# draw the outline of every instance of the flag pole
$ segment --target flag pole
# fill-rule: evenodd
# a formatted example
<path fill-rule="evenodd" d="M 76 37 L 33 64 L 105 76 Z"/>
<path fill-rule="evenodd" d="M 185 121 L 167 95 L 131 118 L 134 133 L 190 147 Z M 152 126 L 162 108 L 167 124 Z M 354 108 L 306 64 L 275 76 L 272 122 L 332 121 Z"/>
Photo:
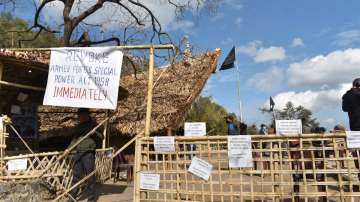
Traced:
<path fill-rule="evenodd" d="M 235 65 L 237 70 L 237 91 L 239 103 L 240 122 L 243 122 L 244 118 L 243 119 L 242 105 L 240 93 L 240 71 L 238 66 L 237 61 L 235 61 Z"/>

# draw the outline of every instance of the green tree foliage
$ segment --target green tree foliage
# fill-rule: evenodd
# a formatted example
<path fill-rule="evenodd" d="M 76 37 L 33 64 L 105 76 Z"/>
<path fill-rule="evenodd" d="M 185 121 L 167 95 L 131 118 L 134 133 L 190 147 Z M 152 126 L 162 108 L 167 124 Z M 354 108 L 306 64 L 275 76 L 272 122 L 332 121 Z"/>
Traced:
<path fill-rule="evenodd" d="M 213 101 L 212 101 L 211 97 L 199 97 L 199 98 L 193 105 L 186 118 L 186 122 L 206 122 L 207 126 L 207 131 L 209 135 L 226 135 L 227 133 L 227 126 L 225 120 L 225 118 L 228 114 L 228 112 L 221 106 Z"/>
<path fill-rule="evenodd" d="M 290 120 L 301 119 L 304 125 L 311 127 L 313 129 L 319 127 L 319 123 L 316 118 L 313 118 L 312 115 L 313 115 L 312 111 L 302 106 L 295 107 L 293 103 L 292 102 L 288 102 L 285 107 L 284 109 L 280 110 L 274 109 L 274 112 L 272 112 L 267 109 L 262 109 L 260 110 L 264 113 L 274 113 L 276 117 L 276 119 L 281 120 L 279 119 Z M 272 123 L 274 123 L 274 116 L 272 119 Z"/>
<path fill-rule="evenodd" d="M 8 12 L 0 13 L 0 46 L 6 48 L 15 48 L 19 47 L 19 40 L 26 39 L 31 39 L 35 37 L 36 32 L 25 32 L 29 27 L 28 23 L 24 20 L 20 18 L 16 17 L 12 14 Z M 35 40 L 25 41 L 22 42 L 22 47 L 54 47 L 59 46 L 60 42 L 58 38 L 52 33 L 46 32 L 42 32 Z"/>

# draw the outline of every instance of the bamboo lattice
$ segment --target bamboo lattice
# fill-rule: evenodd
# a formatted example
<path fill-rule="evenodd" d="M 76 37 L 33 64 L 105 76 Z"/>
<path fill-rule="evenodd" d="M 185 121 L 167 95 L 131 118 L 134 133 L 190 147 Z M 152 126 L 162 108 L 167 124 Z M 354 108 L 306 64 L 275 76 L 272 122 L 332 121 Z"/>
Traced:
<path fill-rule="evenodd" d="M 0 176 L 0 182 L 17 181 L 35 179 L 49 166 L 51 166 L 43 176 L 46 182 L 47 182 L 57 191 L 61 191 L 66 189 L 70 187 L 72 178 L 72 170 L 70 158 L 65 158 L 57 161 L 63 153 L 61 152 L 51 152 L 47 153 L 42 153 L 22 155 L 7 157 L 4 158 L 5 165 L 9 160 L 22 159 L 26 159 L 28 165 L 26 170 L 8 172 L 5 166 L 4 172 Z M 108 157 L 112 154 L 113 150 L 111 147 L 106 149 L 101 149 L 97 150 L 96 155 L 96 166 L 100 168 L 96 174 L 97 182 L 103 182 L 111 177 L 112 160 Z M 52 163 L 57 162 L 54 164 Z"/>
<path fill-rule="evenodd" d="M 360 159 L 358 150 L 347 150 L 345 134 L 326 134 L 322 135 L 310 134 L 309 135 L 293 136 L 257 135 L 252 137 L 252 149 L 254 168 L 229 169 L 227 150 L 227 136 L 197 137 L 176 137 L 176 152 L 166 153 L 155 152 L 153 148 L 153 138 L 144 137 L 137 140 L 135 166 L 136 172 L 136 183 L 134 196 L 136 202 L 143 201 L 209 201 L 213 202 L 256 201 L 360 201 L 359 182 L 359 175 L 358 163 Z M 187 171 L 194 155 L 214 165 L 209 181 L 202 180 Z M 139 190 L 139 172 L 147 172 L 160 174 L 160 190 L 156 191 L 150 190 Z M 191 145 L 195 145 L 196 149 L 191 150 Z"/>

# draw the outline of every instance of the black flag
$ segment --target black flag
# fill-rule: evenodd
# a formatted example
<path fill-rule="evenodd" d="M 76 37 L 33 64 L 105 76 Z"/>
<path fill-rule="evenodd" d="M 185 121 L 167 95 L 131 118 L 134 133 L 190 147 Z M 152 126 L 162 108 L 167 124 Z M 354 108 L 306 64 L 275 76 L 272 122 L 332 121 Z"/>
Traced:
<path fill-rule="evenodd" d="M 275 103 L 272 97 L 270 95 L 270 111 L 273 111 L 274 109 Z"/>
<path fill-rule="evenodd" d="M 226 70 L 234 67 L 235 57 L 235 46 L 234 46 L 229 53 L 225 59 L 219 70 Z"/>

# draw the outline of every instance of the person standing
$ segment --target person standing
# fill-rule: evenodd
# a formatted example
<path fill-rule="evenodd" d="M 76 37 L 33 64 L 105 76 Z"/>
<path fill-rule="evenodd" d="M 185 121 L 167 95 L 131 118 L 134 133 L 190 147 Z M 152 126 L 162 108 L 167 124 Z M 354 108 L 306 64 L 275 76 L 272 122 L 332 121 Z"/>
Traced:
<path fill-rule="evenodd" d="M 228 134 L 229 136 L 234 135 L 239 135 L 239 133 L 237 125 L 235 124 L 234 117 L 230 115 L 226 118 L 227 127 L 228 131 Z"/>
<path fill-rule="evenodd" d="M 356 78 L 353 82 L 352 88 L 345 93 L 342 98 L 342 107 L 343 111 L 348 113 L 350 126 L 350 130 L 353 131 L 360 131 L 360 78 Z M 360 185 L 353 185 L 353 190 L 354 192 L 358 192 L 360 191 L 359 186 Z M 358 152 L 357 150 L 352 152 L 353 158 L 358 159 Z M 354 160 L 355 165 L 358 170 L 359 168 L 359 160 Z M 360 179 L 360 174 L 358 174 L 358 178 Z"/>
<path fill-rule="evenodd" d="M 73 164 L 73 175 L 72 186 L 81 180 L 81 179 L 95 170 L 95 158 L 96 148 L 100 146 L 102 142 L 103 136 L 99 129 L 92 134 L 86 138 L 74 148 L 74 154 L 72 158 Z M 78 113 L 79 124 L 75 128 L 73 138 L 68 148 L 69 148 L 76 144 L 79 140 L 85 136 L 98 125 L 90 116 L 89 109 L 85 108 L 79 108 Z M 95 202 L 96 200 L 95 188 L 96 184 L 96 178 L 94 174 L 93 176 L 89 178 L 87 182 L 89 186 L 86 186 L 87 196 L 88 202 Z M 69 193 L 76 200 L 79 190 L 78 186 Z M 65 149 L 65 154 L 70 153 L 69 149 Z M 67 201 L 71 202 L 74 200 L 70 199 Z"/>
<path fill-rule="evenodd" d="M 352 88 L 345 93 L 342 98 L 342 107 L 343 111 L 348 113 L 350 125 L 350 130 L 355 131 L 360 131 L 360 78 L 358 78 L 353 81 L 353 84 Z"/>

